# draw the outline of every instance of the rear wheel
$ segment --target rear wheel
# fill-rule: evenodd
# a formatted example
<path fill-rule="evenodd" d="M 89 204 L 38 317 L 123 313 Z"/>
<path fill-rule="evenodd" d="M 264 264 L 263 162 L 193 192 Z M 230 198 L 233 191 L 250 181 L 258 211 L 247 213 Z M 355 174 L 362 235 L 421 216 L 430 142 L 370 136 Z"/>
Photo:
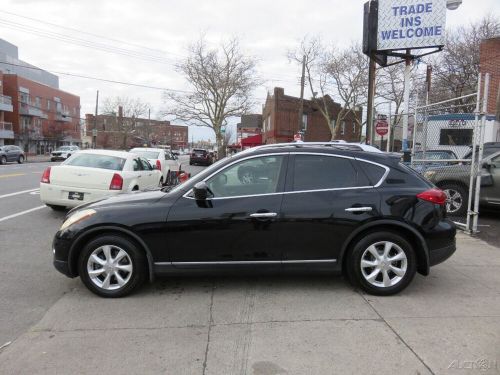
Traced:
<path fill-rule="evenodd" d="M 363 237 L 354 247 L 348 258 L 348 271 L 350 280 L 357 286 L 361 287 L 366 293 L 377 295 L 390 295 L 398 293 L 407 287 L 413 278 L 416 272 L 416 256 L 414 250 L 410 244 L 406 239 L 395 233 L 386 231 L 373 232 Z"/>
<path fill-rule="evenodd" d="M 22 155 L 20 155 L 18 159 L 18 163 L 20 164 L 24 163 L 25 157 Z"/>
<path fill-rule="evenodd" d="M 0 164 L 6 164 L 7 162 L 7 160 L 6 156 L 1 156 L 0 159 Z"/>
<path fill-rule="evenodd" d="M 451 184 L 444 184 L 439 186 L 445 193 L 447 197 L 446 204 L 446 209 L 448 214 L 451 215 L 462 216 L 466 214 L 467 208 L 468 194 L 465 188 L 457 184 L 449 183 Z"/>
<path fill-rule="evenodd" d="M 106 235 L 97 238 L 88 243 L 84 248 L 80 254 L 78 262 L 79 274 L 82 281 L 89 290 L 98 295 L 104 297 L 113 298 L 126 296 L 135 290 L 144 282 L 146 273 L 146 263 L 144 255 L 137 247 L 134 243 L 123 237 L 116 235 Z"/>
<path fill-rule="evenodd" d="M 66 209 L 66 207 L 64 206 L 49 204 L 47 204 L 45 205 L 55 211 L 65 211 Z"/>

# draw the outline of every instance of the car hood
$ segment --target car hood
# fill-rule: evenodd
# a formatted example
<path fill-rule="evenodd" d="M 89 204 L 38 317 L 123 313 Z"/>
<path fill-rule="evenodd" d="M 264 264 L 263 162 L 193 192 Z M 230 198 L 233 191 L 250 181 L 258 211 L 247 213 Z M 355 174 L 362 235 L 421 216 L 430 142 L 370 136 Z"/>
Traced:
<path fill-rule="evenodd" d="M 463 173 L 470 173 L 470 169 L 471 169 L 470 165 L 464 165 L 456 164 L 458 165 L 440 166 L 431 166 L 426 168 L 425 170 L 426 172 L 431 171 L 442 172 Z"/>

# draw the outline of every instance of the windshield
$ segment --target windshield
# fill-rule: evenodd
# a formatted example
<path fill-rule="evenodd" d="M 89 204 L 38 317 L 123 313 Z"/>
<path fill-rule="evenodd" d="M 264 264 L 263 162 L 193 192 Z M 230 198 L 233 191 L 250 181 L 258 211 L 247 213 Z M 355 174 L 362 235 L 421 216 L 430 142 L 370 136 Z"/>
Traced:
<path fill-rule="evenodd" d="M 426 152 L 425 153 L 425 159 L 436 160 L 455 159 L 456 157 L 452 154 L 450 152 L 440 151 L 428 151 Z M 422 152 L 417 152 L 415 155 L 415 159 L 423 159 L 424 153 Z"/>
<path fill-rule="evenodd" d="M 149 159 L 158 159 L 159 155 L 159 152 L 155 151 L 148 151 L 137 149 L 132 149 L 130 152 L 137 154 L 139 156 Z"/>
<path fill-rule="evenodd" d="M 63 165 L 78 166 L 82 167 L 97 168 L 101 169 L 121 171 L 123 169 L 126 159 L 118 157 L 103 155 L 83 153 L 79 153 L 74 155 L 63 163 Z"/>
<path fill-rule="evenodd" d="M 63 146 L 59 148 L 58 147 L 58 151 L 66 151 L 72 149 L 68 146 Z"/>

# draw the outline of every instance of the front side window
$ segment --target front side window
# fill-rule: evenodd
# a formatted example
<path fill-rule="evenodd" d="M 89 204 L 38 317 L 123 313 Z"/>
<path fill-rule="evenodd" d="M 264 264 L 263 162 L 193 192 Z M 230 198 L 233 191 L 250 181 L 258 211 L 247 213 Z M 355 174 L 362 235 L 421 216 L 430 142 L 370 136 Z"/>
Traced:
<path fill-rule="evenodd" d="M 343 188 L 355 187 L 357 184 L 357 172 L 352 163 L 349 159 L 339 157 L 322 155 L 303 155 L 297 154 L 293 166 L 293 174 L 292 191 L 300 191 Z"/>
<path fill-rule="evenodd" d="M 273 156 L 263 156 L 245 160 L 237 163 L 219 172 L 207 180 L 207 184 L 213 193 L 215 198 L 265 194 L 274 193 L 278 191 L 278 183 L 283 165 L 284 155 L 275 155 Z"/>

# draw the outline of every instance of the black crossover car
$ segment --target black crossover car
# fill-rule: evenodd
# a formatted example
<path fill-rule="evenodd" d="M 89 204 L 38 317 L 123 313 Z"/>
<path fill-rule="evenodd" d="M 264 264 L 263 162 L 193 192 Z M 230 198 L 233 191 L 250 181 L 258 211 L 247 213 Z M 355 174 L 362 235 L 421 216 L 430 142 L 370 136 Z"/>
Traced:
<path fill-rule="evenodd" d="M 348 145 L 299 143 L 257 147 L 221 160 L 171 191 L 163 190 L 125 194 L 81 206 L 70 211 L 53 241 L 54 266 L 68 277 L 79 277 L 92 292 L 105 297 L 120 297 L 132 292 L 146 279 L 152 281 L 155 276 L 188 272 L 264 270 L 273 272 L 292 271 L 343 272 L 353 283 L 370 294 L 387 295 L 399 292 L 410 283 L 416 272 L 427 275 L 430 267 L 447 259 L 455 250 L 455 225 L 446 218 L 445 206 L 446 196 L 417 173 L 389 154 L 366 152 Z"/>
<path fill-rule="evenodd" d="M 192 165 L 196 164 L 208 166 L 212 164 L 213 162 L 213 154 L 211 154 L 208 150 L 204 149 L 193 149 L 190 155 L 189 164 Z"/>

